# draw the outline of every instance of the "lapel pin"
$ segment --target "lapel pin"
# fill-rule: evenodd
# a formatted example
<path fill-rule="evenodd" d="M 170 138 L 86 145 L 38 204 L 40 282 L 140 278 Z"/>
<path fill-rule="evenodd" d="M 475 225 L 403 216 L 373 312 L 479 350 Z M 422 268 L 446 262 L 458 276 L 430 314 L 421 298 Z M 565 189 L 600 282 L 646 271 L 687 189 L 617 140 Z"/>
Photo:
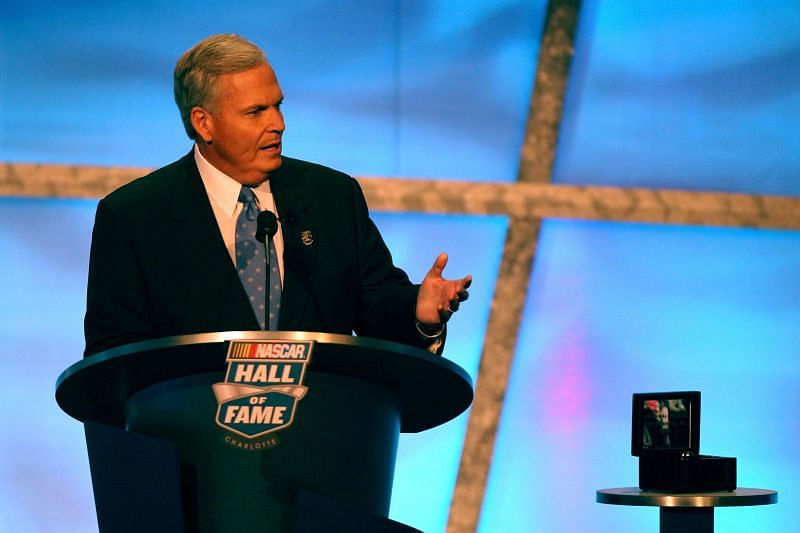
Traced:
<path fill-rule="evenodd" d="M 300 233 L 300 238 L 302 242 L 305 246 L 309 246 L 314 243 L 312 232 L 309 230 L 302 230 Z"/>

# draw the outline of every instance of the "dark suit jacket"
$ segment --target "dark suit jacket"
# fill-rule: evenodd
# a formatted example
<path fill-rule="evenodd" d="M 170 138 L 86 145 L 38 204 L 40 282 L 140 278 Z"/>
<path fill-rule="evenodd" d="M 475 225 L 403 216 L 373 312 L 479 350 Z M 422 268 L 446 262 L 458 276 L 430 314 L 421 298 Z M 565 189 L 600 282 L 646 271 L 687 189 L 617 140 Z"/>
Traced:
<path fill-rule="evenodd" d="M 191 152 L 182 159 L 118 189 L 99 202 L 92 239 L 85 323 L 86 355 L 134 341 L 172 335 L 231 330 L 258 330 L 259 326 L 221 236 L 209 200 Z M 284 157 L 282 167 L 270 176 L 271 187 L 282 222 L 284 241 L 284 282 L 279 329 L 365 335 L 424 347 L 414 324 L 414 308 L 418 287 L 411 284 L 404 272 L 393 265 L 390 254 L 368 214 L 366 203 L 357 182 L 347 175 L 322 166 Z M 300 233 L 307 231 L 313 241 L 304 243 Z"/>

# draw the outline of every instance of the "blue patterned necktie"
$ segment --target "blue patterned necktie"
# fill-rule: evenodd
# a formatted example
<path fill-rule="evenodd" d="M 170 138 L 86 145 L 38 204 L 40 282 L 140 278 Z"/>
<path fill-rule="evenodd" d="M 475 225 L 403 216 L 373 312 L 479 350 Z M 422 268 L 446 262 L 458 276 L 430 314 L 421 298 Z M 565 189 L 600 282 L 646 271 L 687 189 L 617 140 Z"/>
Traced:
<path fill-rule="evenodd" d="M 281 283 L 276 250 L 271 238 L 269 242 L 270 261 L 269 284 L 269 292 L 265 291 L 267 281 L 264 245 L 255 239 L 259 210 L 254 193 L 250 187 L 242 186 L 238 200 L 243 203 L 243 208 L 238 218 L 236 228 L 236 267 L 255 314 L 258 319 L 261 329 L 267 329 L 266 315 L 265 308 L 269 307 L 269 330 L 276 330 L 279 316 L 281 293 Z"/>

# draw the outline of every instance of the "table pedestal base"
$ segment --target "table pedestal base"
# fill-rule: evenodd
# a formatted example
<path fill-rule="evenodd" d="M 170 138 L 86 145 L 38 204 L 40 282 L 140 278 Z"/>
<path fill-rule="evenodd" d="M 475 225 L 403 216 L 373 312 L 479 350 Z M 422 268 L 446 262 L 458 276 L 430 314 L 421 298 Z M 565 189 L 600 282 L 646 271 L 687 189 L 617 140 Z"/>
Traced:
<path fill-rule="evenodd" d="M 660 507 L 660 533 L 713 533 L 714 529 L 714 507 Z"/>

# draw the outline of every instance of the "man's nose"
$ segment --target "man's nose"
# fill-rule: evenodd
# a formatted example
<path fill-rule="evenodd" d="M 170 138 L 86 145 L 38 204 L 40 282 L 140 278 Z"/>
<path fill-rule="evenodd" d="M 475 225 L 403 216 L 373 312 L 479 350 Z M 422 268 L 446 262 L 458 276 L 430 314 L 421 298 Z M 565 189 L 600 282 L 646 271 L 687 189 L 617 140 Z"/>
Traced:
<path fill-rule="evenodd" d="M 268 123 L 267 125 L 269 130 L 274 132 L 281 133 L 285 130 L 285 124 L 283 114 L 280 109 L 274 108 L 267 113 Z"/>

